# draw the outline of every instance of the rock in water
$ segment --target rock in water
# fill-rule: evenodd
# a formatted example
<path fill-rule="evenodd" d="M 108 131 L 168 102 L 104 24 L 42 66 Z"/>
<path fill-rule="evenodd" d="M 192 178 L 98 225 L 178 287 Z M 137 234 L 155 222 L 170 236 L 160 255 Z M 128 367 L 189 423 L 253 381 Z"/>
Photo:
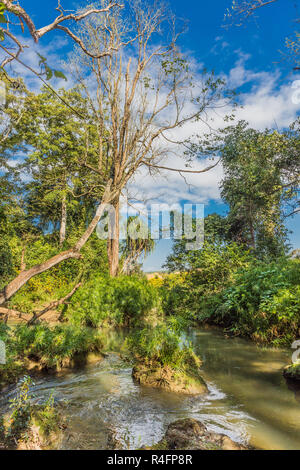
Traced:
<path fill-rule="evenodd" d="M 163 367 L 143 364 L 138 364 L 133 368 L 132 375 L 133 378 L 138 384 L 156 388 L 161 388 L 168 391 L 193 395 L 207 393 L 208 389 L 201 375 L 197 372 L 189 373 L 182 371 L 176 371 L 167 366 Z"/>
<path fill-rule="evenodd" d="M 247 447 L 233 441 L 226 435 L 209 432 L 204 424 L 192 418 L 186 418 L 170 424 L 164 437 L 154 448 L 158 449 L 175 450 L 247 450 Z"/>

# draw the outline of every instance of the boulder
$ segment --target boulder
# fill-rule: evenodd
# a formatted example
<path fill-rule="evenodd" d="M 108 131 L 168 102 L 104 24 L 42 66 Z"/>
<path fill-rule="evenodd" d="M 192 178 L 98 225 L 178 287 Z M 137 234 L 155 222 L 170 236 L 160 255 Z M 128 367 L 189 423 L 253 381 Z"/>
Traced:
<path fill-rule="evenodd" d="M 162 367 L 157 365 L 149 365 L 140 363 L 133 368 L 132 375 L 133 379 L 139 384 L 156 388 L 160 388 L 168 391 L 193 395 L 207 393 L 208 389 L 204 381 L 199 372 L 197 373 L 190 373 L 182 371 L 176 371 L 167 366 Z"/>
<path fill-rule="evenodd" d="M 248 450 L 245 446 L 235 442 L 226 435 L 209 432 L 204 424 L 192 418 L 185 418 L 187 419 L 182 419 L 170 424 L 163 439 L 156 445 L 152 448 L 158 449 L 173 450 Z"/>

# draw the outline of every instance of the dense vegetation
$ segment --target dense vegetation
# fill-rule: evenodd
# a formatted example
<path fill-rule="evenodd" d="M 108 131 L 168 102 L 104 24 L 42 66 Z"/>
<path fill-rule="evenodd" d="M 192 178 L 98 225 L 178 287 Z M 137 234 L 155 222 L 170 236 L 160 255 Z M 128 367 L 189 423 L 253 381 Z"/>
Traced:
<path fill-rule="evenodd" d="M 227 203 L 229 209 L 226 216 L 211 214 L 205 218 L 205 243 L 200 251 L 188 252 L 185 248 L 185 240 L 175 241 L 172 254 L 167 258 L 166 267 L 173 274 L 160 283 L 165 311 L 170 311 L 192 321 L 205 322 L 224 327 L 227 333 L 246 336 L 267 344 L 290 346 L 292 341 L 300 335 L 300 262 L 295 251 L 293 258 L 289 254 L 288 236 L 285 226 L 285 218 L 298 211 L 297 188 L 299 177 L 299 122 L 294 124 L 288 132 L 280 134 L 269 130 L 261 132 L 251 129 L 243 121 L 235 127 L 230 127 L 222 131 L 222 136 L 203 143 L 204 150 L 210 153 L 218 150 L 222 156 L 224 175 L 220 188 L 223 201 Z"/>
<path fill-rule="evenodd" d="M 162 288 L 167 309 L 172 308 L 173 312 L 195 321 L 222 326 L 229 334 L 246 336 L 256 341 L 268 344 L 290 346 L 294 339 L 299 336 L 300 322 L 300 260 L 292 260 L 284 259 L 268 262 L 255 259 L 249 259 L 249 253 L 240 258 L 238 264 L 235 258 L 231 258 L 227 248 L 227 258 L 222 271 L 220 253 L 214 252 L 211 260 L 202 259 L 203 267 L 182 275 L 176 275 L 180 282 L 172 282 L 167 278 L 164 282 Z M 211 283 L 213 276 L 221 281 Z M 245 261 L 246 256 L 248 262 L 241 267 Z M 215 259 L 219 261 L 216 265 Z"/>

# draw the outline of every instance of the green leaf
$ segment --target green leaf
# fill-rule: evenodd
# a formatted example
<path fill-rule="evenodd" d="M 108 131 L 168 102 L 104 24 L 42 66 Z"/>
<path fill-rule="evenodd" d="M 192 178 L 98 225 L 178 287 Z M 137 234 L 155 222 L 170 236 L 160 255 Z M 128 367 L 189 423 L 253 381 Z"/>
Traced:
<path fill-rule="evenodd" d="M 53 76 L 53 72 L 51 68 L 45 64 L 46 78 L 46 80 L 50 80 Z"/>
<path fill-rule="evenodd" d="M 4 32 L 2 31 L 0 31 L 0 41 L 3 41 L 5 39 Z"/>
<path fill-rule="evenodd" d="M 55 70 L 54 69 L 54 74 L 56 78 L 61 78 L 65 80 L 66 82 L 67 80 L 67 79 L 65 75 L 64 76 L 63 72 Z"/>
<path fill-rule="evenodd" d="M 39 63 L 40 64 L 45 64 L 47 60 L 45 57 L 38 53 L 37 54 L 40 58 L 41 59 Z"/>
<path fill-rule="evenodd" d="M 1 24 L 5 23 L 6 25 L 7 21 L 7 20 L 4 15 L 0 12 L 0 23 L 3 23 Z"/>

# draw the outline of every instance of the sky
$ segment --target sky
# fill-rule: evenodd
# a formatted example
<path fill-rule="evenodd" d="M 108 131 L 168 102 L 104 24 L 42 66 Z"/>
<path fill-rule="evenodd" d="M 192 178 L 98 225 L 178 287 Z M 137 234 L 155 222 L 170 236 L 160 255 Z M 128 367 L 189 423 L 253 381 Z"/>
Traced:
<path fill-rule="evenodd" d="M 285 38 L 291 35 L 296 28 L 294 21 L 295 17 L 299 16 L 300 0 L 279 0 L 272 5 L 260 10 L 256 18 L 239 27 L 224 28 L 224 13 L 231 4 L 231 0 L 190 0 L 186 2 L 179 0 L 170 0 L 170 4 L 176 16 L 188 20 L 188 30 L 180 40 L 180 46 L 196 63 L 201 64 L 209 70 L 213 69 L 218 76 L 225 78 L 230 88 L 239 91 L 238 100 L 243 107 L 237 110 L 236 119 L 244 119 L 253 127 L 259 130 L 267 128 L 285 128 L 294 121 L 299 114 L 300 104 L 294 104 L 292 98 L 295 92 L 292 87 L 295 80 L 300 80 L 300 74 L 293 73 L 290 66 L 283 60 L 279 50 L 284 50 Z M 205 204 L 205 215 L 215 212 L 225 215 L 228 207 L 221 200 L 219 187 L 222 176 L 222 165 L 214 169 L 202 175 L 191 175 L 187 177 L 188 185 L 179 174 L 174 173 L 152 178 L 145 169 L 140 172 L 131 184 L 131 190 L 150 201 L 162 201 L 170 203 L 179 203 L 187 202 Z M 51 33 L 43 38 L 38 47 L 40 52 L 46 54 L 49 62 L 57 67 L 61 60 L 65 59 L 71 46 L 61 33 Z M 22 0 L 22 4 L 32 16 L 38 27 L 43 26 L 54 18 L 57 0 L 40 1 Z M 159 271 L 172 247 L 172 240 L 161 240 L 152 254 L 147 257 L 144 264 L 144 271 Z M 288 220 L 287 226 L 290 231 L 290 240 L 293 248 L 300 248 L 300 214 Z M 85 0 L 62 0 L 65 9 L 73 9 L 86 4 Z M 37 65 L 38 59 L 34 52 L 25 51 L 27 59 L 32 65 Z M 39 86 L 36 80 L 27 73 L 27 81 L 33 89 Z M 172 167 L 182 167 L 182 163 L 173 156 Z M 199 169 L 203 168 L 204 162 L 196 162 L 192 168 Z M 57 87 L 66 85 L 63 81 L 58 80 L 53 84 Z"/>

